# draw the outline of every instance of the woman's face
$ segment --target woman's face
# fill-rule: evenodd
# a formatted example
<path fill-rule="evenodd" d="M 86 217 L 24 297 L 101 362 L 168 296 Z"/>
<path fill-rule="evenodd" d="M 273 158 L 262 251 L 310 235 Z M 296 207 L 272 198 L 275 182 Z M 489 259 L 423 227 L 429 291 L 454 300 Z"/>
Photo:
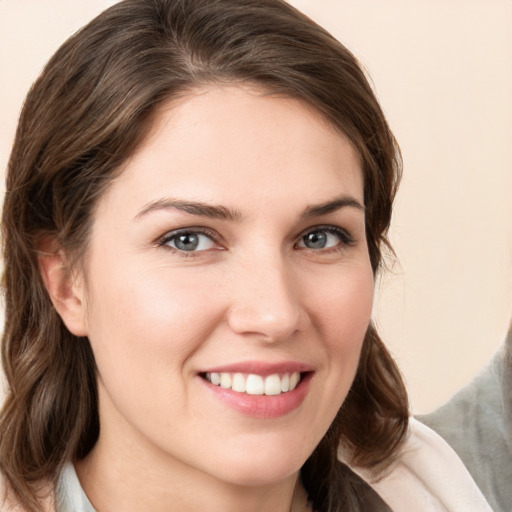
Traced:
<path fill-rule="evenodd" d="M 96 210 L 86 262 L 83 328 L 92 346 L 98 367 L 101 432 L 95 454 L 123 461 L 124 467 L 164 467 L 239 484 L 262 485 L 294 475 L 320 441 L 345 398 L 353 380 L 372 309 L 373 277 L 366 244 L 362 168 L 351 143 L 310 107 L 297 100 L 274 97 L 241 87 L 209 87 L 161 110 L 149 136 L 102 197 Z"/>

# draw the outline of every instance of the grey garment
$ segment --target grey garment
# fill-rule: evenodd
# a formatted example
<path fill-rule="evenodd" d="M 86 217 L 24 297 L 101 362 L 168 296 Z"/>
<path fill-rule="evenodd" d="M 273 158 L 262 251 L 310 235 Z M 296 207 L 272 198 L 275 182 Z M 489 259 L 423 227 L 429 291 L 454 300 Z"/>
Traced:
<path fill-rule="evenodd" d="M 64 467 L 59 478 L 56 489 L 56 512 L 96 512 L 84 492 L 79 481 L 74 467 L 72 463 L 67 463 Z"/>
<path fill-rule="evenodd" d="M 486 368 L 473 380 L 447 403 L 431 414 L 420 416 L 419 419 L 441 435 L 459 455 L 495 512 L 512 512 L 512 324 L 506 341 Z"/>

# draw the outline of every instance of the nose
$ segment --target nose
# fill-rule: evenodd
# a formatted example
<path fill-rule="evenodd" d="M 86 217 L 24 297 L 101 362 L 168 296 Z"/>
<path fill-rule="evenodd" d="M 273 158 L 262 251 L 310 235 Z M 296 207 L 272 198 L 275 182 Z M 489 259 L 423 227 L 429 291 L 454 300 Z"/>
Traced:
<path fill-rule="evenodd" d="M 244 266 L 237 275 L 233 287 L 232 303 L 228 313 L 228 322 L 231 329 L 238 334 L 253 335 L 267 342 L 275 342 L 286 340 L 296 332 L 304 330 L 308 324 L 309 318 L 302 304 L 298 280 L 283 262 L 255 262 L 251 266 Z"/>

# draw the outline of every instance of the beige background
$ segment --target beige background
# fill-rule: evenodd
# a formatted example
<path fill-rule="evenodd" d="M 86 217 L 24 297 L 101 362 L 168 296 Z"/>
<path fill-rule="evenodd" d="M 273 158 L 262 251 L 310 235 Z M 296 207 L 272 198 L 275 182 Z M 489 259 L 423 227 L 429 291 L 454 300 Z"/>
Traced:
<path fill-rule="evenodd" d="M 444 401 L 483 365 L 505 336 L 512 303 L 512 0 L 291 0 L 294 4 L 327 28 L 358 56 L 372 78 L 376 91 L 403 150 L 405 170 L 391 235 L 400 263 L 381 279 L 374 314 L 381 332 L 397 358 L 407 379 L 415 412 L 425 412 Z M 19 110 L 26 91 L 49 56 L 67 36 L 114 0 L 0 0 L 0 170 L 5 169 Z"/>

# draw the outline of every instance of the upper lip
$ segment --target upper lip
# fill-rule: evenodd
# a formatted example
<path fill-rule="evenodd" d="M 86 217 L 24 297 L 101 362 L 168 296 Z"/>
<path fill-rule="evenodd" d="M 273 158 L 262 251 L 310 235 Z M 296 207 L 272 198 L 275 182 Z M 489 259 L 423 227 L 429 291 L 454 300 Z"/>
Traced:
<path fill-rule="evenodd" d="M 224 365 L 212 367 L 199 372 L 200 373 L 235 373 L 254 374 L 264 376 L 275 374 L 279 374 L 299 372 L 301 373 L 314 371 L 313 366 L 309 364 L 293 361 L 273 362 L 273 363 L 257 361 L 244 361 L 242 362 L 232 363 Z"/>

